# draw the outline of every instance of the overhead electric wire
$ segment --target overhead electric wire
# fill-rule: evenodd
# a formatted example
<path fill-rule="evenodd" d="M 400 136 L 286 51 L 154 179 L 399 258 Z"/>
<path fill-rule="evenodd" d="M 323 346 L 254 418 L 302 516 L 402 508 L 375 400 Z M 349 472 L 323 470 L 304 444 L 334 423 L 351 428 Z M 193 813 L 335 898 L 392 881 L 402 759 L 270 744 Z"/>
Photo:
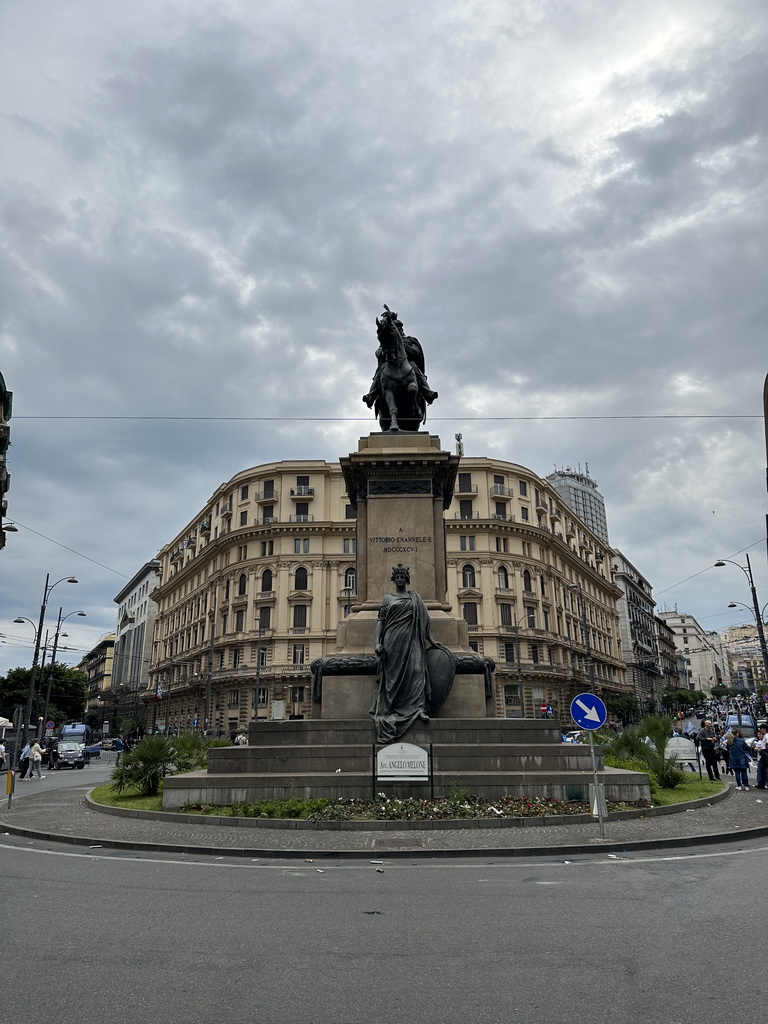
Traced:
<path fill-rule="evenodd" d="M 190 416 L 168 415 L 38 415 L 14 414 L 13 420 L 76 420 L 195 421 L 307 422 L 371 422 L 371 416 L 346 417 L 288 416 Z M 430 422 L 507 421 L 640 420 L 703 419 L 763 419 L 762 414 L 639 414 L 613 415 L 515 416 L 473 416 L 458 413 L 452 416 L 429 416 Z"/>

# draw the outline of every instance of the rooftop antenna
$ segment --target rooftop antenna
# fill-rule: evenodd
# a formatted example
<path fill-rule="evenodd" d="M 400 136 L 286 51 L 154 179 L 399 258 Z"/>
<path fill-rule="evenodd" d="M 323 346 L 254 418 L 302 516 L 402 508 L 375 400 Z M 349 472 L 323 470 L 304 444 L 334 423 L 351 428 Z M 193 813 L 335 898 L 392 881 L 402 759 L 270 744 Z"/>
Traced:
<path fill-rule="evenodd" d="M 460 433 L 455 433 L 456 449 L 456 453 L 458 457 L 463 457 L 464 453 L 464 448 L 462 439 L 463 435 Z"/>

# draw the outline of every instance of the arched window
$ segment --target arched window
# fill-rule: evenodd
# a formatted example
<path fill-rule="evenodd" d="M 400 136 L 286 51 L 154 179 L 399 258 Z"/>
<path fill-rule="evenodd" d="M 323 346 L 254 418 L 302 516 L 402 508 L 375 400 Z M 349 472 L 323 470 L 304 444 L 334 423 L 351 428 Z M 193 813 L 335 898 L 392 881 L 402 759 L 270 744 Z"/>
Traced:
<path fill-rule="evenodd" d="M 272 590 L 273 575 L 271 570 L 267 568 L 263 572 L 261 578 L 261 592 L 264 593 Z"/>
<path fill-rule="evenodd" d="M 498 586 L 503 589 L 509 589 L 509 577 L 507 568 L 503 565 L 498 566 Z"/>
<path fill-rule="evenodd" d="M 344 589 L 354 593 L 356 593 L 356 570 L 352 566 L 346 569 L 344 577 Z"/>
<path fill-rule="evenodd" d="M 462 569 L 462 586 L 465 588 L 475 588 L 476 586 L 475 568 L 470 564 L 465 564 Z"/>
<path fill-rule="evenodd" d="M 294 589 L 299 590 L 307 590 L 308 586 L 308 573 L 306 567 L 300 566 L 295 570 L 294 581 Z"/>
<path fill-rule="evenodd" d="M 245 573 L 240 575 L 238 582 L 238 596 L 242 596 L 246 595 L 247 589 L 247 577 Z"/>
<path fill-rule="evenodd" d="M 526 569 L 523 573 L 523 586 L 525 591 L 528 592 L 532 591 L 531 576 L 530 572 Z"/>

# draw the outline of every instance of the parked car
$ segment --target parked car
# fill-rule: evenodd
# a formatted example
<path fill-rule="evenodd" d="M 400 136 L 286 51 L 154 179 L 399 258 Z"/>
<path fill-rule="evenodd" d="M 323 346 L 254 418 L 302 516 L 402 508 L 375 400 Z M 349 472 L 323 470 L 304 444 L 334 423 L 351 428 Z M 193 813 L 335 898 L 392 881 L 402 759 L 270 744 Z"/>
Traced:
<path fill-rule="evenodd" d="M 85 745 L 79 742 L 75 739 L 71 740 L 64 739 L 59 741 L 57 745 L 57 752 L 58 756 L 54 756 L 55 764 L 51 766 L 57 769 L 68 768 L 74 768 L 81 769 L 90 762 L 90 757 L 86 752 Z"/>

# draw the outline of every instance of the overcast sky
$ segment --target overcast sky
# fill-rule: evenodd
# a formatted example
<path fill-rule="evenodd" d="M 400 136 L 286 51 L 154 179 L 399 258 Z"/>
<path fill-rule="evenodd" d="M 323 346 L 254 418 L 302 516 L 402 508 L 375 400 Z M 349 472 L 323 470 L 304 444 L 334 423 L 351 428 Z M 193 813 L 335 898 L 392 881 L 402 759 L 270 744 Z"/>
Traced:
<path fill-rule="evenodd" d="M 748 609 L 727 610 L 728 601 L 750 602 L 746 578 L 735 566 L 707 569 L 718 558 L 751 559 L 761 600 L 767 602 L 765 440 L 761 412 L 765 359 L 767 10 L 763 0 L 300 0 L 77 0 L 5 0 L 0 9 L 0 231 L 0 369 L 14 395 L 8 517 L 19 525 L 0 557 L 0 670 L 31 662 L 32 627 L 12 625 L 17 614 L 37 621 L 46 573 L 79 579 L 52 592 L 48 613 L 87 611 L 67 643 L 84 650 L 115 626 L 117 591 L 198 511 L 219 484 L 247 467 L 285 458 L 338 460 L 376 425 L 361 400 L 375 368 L 375 317 L 387 302 L 424 345 L 430 384 L 440 393 L 427 425 L 449 449 L 462 431 L 467 455 L 506 458 L 546 476 L 555 466 L 587 464 L 606 501 L 610 538 L 652 583 L 660 605 L 693 613 L 709 630 L 751 620 Z"/>

